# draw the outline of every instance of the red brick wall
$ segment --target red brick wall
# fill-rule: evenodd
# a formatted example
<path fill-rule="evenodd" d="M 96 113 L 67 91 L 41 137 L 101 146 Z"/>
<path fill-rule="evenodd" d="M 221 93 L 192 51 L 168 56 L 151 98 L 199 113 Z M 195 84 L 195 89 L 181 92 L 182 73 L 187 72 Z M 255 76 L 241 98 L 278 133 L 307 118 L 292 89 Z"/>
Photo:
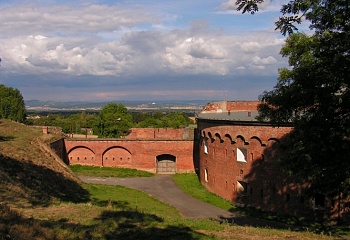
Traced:
<path fill-rule="evenodd" d="M 332 199 L 328 199 L 324 208 L 320 209 L 314 208 L 312 199 L 305 194 L 305 190 L 309 189 L 309 184 L 303 179 L 298 179 L 293 176 L 289 176 L 283 172 L 277 161 L 278 157 L 283 157 L 283 152 L 279 146 L 291 131 L 292 127 L 284 127 L 274 128 L 270 126 L 258 125 L 253 125 L 259 123 L 253 123 L 249 126 L 243 125 L 235 125 L 235 122 L 197 119 L 198 129 L 201 136 L 199 150 L 199 165 L 200 181 L 207 189 L 216 194 L 235 203 L 238 206 L 248 206 L 267 211 L 272 211 L 281 214 L 287 214 L 321 219 L 323 218 L 327 219 L 336 218 L 336 205 L 332 207 Z M 246 162 L 237 161 L 237 152 L 240 148 L 246 149 Z M 240 184 L 246 186 L 246 190 L 242 192 L 238 190 Z M 205 153 L 205 142 L 207 142 L 207 153 Z"/>
<path fill-rule="evenodd" d="M 142 140 L 146 139 L 149 140 L 153 139 L 162 140 L 169 140 L 167 139 L 176 140 L 183 140 L 183 136 L 185 129 L 183 128 L 178 129 L 168 128 L 132 128 L 130 134 L 126 136 L 125 135 L 125 139 L 135 139 Z"/>
<path fill-rule="evenodd" d="M 202 112 L 202 113 L 219 112 L 238 111 L 255 111 L 257 110 L 257 106 L 262 102 L 258 101 L 222 101 L 220 102 L 212 102 L 207 104 L 204 108 Z"/>
<path fill-rule="evenodd" d="M 194 172 L 193 153 L 193 140 L 131 140 L 121 139 L 105 140 L 101 139 L 93 140 L 75 140 L 65 139 L 65 147 L 67 151 L 69 164 L 75 164 L 101 166 L 132 168 L 157 173 L 157 156 L 164 154 L 169 154 L 176 157 L 176 172 Z"/>

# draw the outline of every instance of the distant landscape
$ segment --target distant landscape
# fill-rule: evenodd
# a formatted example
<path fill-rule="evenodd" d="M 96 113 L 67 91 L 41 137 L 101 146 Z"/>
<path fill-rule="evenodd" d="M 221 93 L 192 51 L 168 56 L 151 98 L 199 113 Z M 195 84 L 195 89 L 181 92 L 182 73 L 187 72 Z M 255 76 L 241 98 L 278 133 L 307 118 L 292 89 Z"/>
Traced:
<path fill-rule="evenodd" d="M 53 112 L 63 112 L 67 111 L 74 112 L 79 112 L 83 111 L 92 112 L 96 112 L 100 110 L 109 103 L 118 103 L 122 104 L 130 110 L 133 111 L 171 111 L 194 112 L 198 112 L 209 102 L 206 100 L 182 100 L 160 101 L 120 101 L 98 102 L 73 101 L 61 102 L 53 101 L 31 100 L 25 100 L 26 109 L 28 113 Z"/>

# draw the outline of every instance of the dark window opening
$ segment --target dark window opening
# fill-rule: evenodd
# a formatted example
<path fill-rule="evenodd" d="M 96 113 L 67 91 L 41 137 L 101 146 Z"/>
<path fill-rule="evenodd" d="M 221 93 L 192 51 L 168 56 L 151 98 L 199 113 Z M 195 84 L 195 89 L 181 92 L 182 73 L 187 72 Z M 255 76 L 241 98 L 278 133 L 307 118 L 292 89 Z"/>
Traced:
<path fill-rule="evenodd" d="M 286 200 L 287 202 L 290 201 L 290 194 L 286 194 Z"/>
<path fill-rule="evenodd" d="M 323 194 L 316 193 L 314 197 L 315 203 L 315 207 L 325 207 L 325 195 Z"/>

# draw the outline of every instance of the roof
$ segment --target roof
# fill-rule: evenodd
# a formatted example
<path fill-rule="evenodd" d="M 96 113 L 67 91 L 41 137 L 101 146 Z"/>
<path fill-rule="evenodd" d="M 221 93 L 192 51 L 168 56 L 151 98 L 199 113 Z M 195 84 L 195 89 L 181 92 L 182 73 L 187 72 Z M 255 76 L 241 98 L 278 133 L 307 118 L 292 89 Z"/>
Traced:
<path fill-rule="evenodd" d="M 256 116 L 257 118 L 258 114 L 258 111 L 236 111 L 234 112 L 225 112 L 205 113 L 200 113 L 197 115 L 197 119 L 220 120 L 237 121 L 257 122 Z"/>

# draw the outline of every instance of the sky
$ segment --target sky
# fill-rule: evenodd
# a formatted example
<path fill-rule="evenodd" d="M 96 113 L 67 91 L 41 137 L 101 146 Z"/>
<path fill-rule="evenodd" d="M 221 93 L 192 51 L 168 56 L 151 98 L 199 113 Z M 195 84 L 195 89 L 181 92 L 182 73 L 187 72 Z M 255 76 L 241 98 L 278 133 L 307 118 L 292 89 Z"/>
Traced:
<path fill-rule="evenodd" d="M 8 1 L 0 0 L 0 56 L 2 60 L 0 70 L 0 84 L 19 89 L 25 100 L 82 101 L 96 101 L 141 100 L 149 101 L 172 100 L 256 100 L 265 90 L 272 90 L 277 82 L 278 69 L 289 66 L 287 59 L 280 56 L 279 52 L 285 41 L 285 37 L 275 30 L 274 22 L 278 19 L 280 7 L 284 0 L 268 1 L 262 5 L 259 12 L 253 15 L 236 12 L 235 0 L 124 0 L 118 1 L 96 0 L 75 1 L 67 0 L 40 0 L 34 1 L 16 0 Z"/>

